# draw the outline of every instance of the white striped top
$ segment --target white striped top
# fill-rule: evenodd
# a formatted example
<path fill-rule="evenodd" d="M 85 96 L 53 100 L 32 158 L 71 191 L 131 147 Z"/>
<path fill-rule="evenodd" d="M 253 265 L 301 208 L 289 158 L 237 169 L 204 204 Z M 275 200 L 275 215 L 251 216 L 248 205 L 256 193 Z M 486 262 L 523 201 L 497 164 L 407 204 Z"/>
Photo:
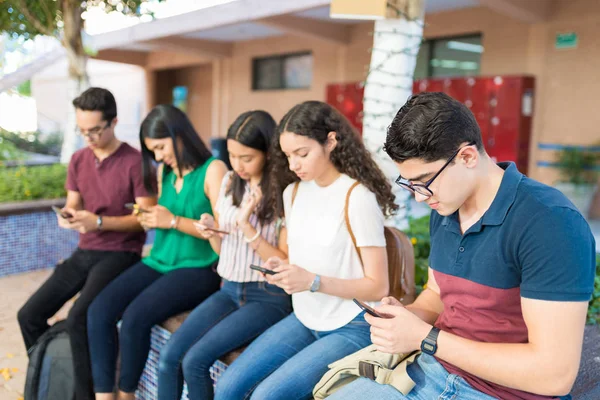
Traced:
<path fill-rule="evenodd" d="M 263 261 L 260 257 L 244 239 L 244 234 L 236 225 L 236 217 L 239 209 L 233 205 L 233 199 L 232 194 L 225 194 L 234 172 L 230 171 L 223 178 L 216 206 L 216 210 L 219 216 L 219 225 L 220 229 L 231 232 L 222 239 L 220 255 L 217 271 L 221 277 L 229 281 L 238 282 L 252 282 L 265 281 L 262 274 L 249 268 L 250 264 L 262 265 Z M 261 226 L 256 215 L 251 214 L 249 221 L 252 226 L 259 231 L 263 241 L 267 242 L 273 246 L 277 246 L 279 223 L 275 220 L 267 225 Z M 244 198 L 249 195 L 250 184 L 246 183 Z"/>

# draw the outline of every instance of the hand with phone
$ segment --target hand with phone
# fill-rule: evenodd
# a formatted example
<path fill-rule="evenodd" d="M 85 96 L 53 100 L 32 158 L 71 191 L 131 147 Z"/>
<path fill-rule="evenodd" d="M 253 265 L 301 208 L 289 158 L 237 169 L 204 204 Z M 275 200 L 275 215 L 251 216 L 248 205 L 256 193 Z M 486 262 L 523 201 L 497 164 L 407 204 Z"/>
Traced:
<path fill-rule="evenodd" d="M 264 274 L 274 275 L 277 273 L 274 271 L 257 265 L 251 264 L 249 268 Z"/>
<path fill-rule="evenodd" d="M 62 209 L 53 205 L 51 208 L 55 213 L 57 217 L 58 226 L 64 229 L 74 229 L 71 223 L 71 220 L 75 211 L 65 208 Z"/>
<path fill-rule="evenodd" d="M 265 276 L 268 283 L 275 285 L 283 289 L 286 293 L 290 294 L 297 293 L 309 290 L 311 285 L 315 278 L 315 274 L 310 272 L 305 269 L 293 264 L 286 263 L 278 257 L 270 257 L 264 265 L 264 266 L 274 271 L 277 274 Z"/>
<path fill-rule="evenodd" d="M 175 216 L 165 207 L 160 205 L 156 205 L 147 209 L 143 212 L 140 212 L 137 216 L 138 221 L 144 229 L 152 229 L 156 228 L 163 229 L 171 229 L 171 222 Z"/>
<path fill-rule="evenodd" d="M 379 318 L 389 319 L 394 318 L 393 315 L 378 312 L 367 304 L 355 298 L 352 300 L 363 310 L 368 314 L 374 317 Z"/>
<path fill-rule="evenodd" d="M 420 349 L 421 342 L 427 336 L 433 326 L 424 321 L 408 309 L 397 300 L 390 297 L 382 298 L 382 304 L 378 307 L 372 310 L 379 316 L 374 316 L 365 308 L 365 319 L 371 326 L 371 340 L 378 350 L 387 353 L 392 354 L 405 353 Z"/>
<path fill-rule="evenodd" d="M 205 239 L 208 240 L 215 237 L 222 237 L 227 234 L 229 234 L 229 232 L 222 230 L 216 228 L 216 223 L 213 216 L 207 213 L 203 213 L 198 221 L 194 222 L 194 226 L 199 234 Z"/>
<path fill-rule="evenodd" d="M 126 203 L 125 206 L 126 209 L 132 210 L 133 214 L 137 216 L 138 215 L 141 213 L 145 213 L 150 212 L 137 204 L 135 203 Z"/>

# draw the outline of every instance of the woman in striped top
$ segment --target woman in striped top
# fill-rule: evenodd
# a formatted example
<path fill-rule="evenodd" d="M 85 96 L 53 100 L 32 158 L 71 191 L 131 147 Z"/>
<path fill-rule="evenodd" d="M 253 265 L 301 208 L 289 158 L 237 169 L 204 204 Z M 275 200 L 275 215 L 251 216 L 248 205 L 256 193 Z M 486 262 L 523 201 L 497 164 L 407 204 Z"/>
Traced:
<path fill-rule="evenodd" d="M 221 356 L 248 343 L 291 312 L 290 297 L 280 288 L 267 282 L 262 274 L 249 268 L 250 264 L 260 265 L 270 257 L 287 258 L 286 230 L 281 225 L 281 217 L 275 214 L 276 207 L 268 201 L 277 197 L 271 195 L 271 180 L 265 176 L 269 166 L 268 150 L 275 133 L 275 120 L 265 111 L 250 111 L 239 116 L 228 130 L 227 145 L 233 171 L 228 173 L 223 180 L 214 213 L 214 218 L 209 214 L 203 214 L 196 226 L 200 234 L 209 241 L 214 250 L 220 255 L 218 271 L 224 282 L 222 288 L 194 309 L 182 325 L 173 335 L 161 352 L 159 367 L 158 396 L 159 400 L 177 400 L 181 397 L 184 377 L 188 387 L 190 399 L 213 399 L 213 387 L 209 372 L 210 366 Z M 214 231 L 218 227 L 225 234 Z"/>

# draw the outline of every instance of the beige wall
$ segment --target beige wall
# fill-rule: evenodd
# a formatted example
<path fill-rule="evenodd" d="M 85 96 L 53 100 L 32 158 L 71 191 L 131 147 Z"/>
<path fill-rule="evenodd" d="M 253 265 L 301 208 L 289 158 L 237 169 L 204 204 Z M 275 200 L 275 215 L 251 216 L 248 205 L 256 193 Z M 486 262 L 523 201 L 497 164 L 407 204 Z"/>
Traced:
<path fill-rule="evenodd" d="M 600 90 L 600 81 L 597 77 L 600 65 L 600 1 L 580 0 L 554 0 L 549 17 L 543 22 L 532 24 L 511 18 L 484 7 L 471 8 L 427 15 L 425 33 L 426 38 L 482 33 L 484 49 L 481 62 L 481 75 L 532 75 L 537 79 L 529 175 L 551 184 L 556 177 L 554 168 L 537 167 L 537 161 L 554 161 L 554 151 L 538 150 L 538 143 L 591 145 L 600 143 L 600 112 L 596 112 Z M 157 94 L 168 90 L 160 87 L 171 85 L 174 79 L 181 84 L 187 84 L 191 90 L 190 116 L 203 137 L 209 132 L 214 136 L 224 136 L 228 126 L 239 114 L 249 109 L 266 109 L 278 120 L 295 104 L 310 99 L 325 100 L 325 86 L 330 83 L 355 82 L 364 79 L 370 58 L 372 22 L 352 26 L 350 42 L 344 46 L 318 40 L 286 36 L 239 42 L 234 45 L 232 57 L 213 62 L 213 76 L 209 66 L 180 68 L 174 78 L 172 73 L 159 72 L 155 90 Z M 252 58 L 311 50 L 314 57 L 313 81 L 310 89 L 292 90 L 252 91 Z M 576 49 L 558 50 L 554 48 L 555 33 L 573 31 L 578 34 L 579 44 Z"/>
<path fill-rule="evenodd" d="M 155 78 L 154 86 L 155 104 L 165 103 L 172 104 L 172 88 L 176 86 L 186 86 L 188 90 L 187 114 L 194 127 L 201 137 L 205 142 L 207 146 L 210 144 L 211 133 L 212 101 L 212 69 L 211 65 L 202 65 L 193 67 L 147 72 Z"/>

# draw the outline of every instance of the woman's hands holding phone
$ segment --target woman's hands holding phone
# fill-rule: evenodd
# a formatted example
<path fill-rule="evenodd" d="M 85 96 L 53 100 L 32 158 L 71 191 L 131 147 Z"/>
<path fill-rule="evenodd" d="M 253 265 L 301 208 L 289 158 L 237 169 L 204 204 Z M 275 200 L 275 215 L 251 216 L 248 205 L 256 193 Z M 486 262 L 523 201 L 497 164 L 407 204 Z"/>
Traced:
<path fill-rule="evenodd" d="M 214 217 L 210 214 L 204 213 L 197 222 L 194 222 L 194 226 L 199 234 L 200 234 L 202 238 L 208 240 L 214 237 L 222 237 L 225 235 L 212 230 L 216 229 L 216 225 Z"/>
<path fill-rule="evenodd" d="M 147 212 L 142 212 L 137 215 L 138 221 L 143 228 L 147 230 L 148 229 L 158 228 L 163 229 L 171 229 L 171 222 L 174 216 L 166 207 L 160 205 L 156 205 L 148 209 Z"/>
<path fill-rule="evenodd" d="M 265 275 L 267 282 L 273 284 L 283 289 L 286 293 L 291 294 L 309 290 L 316 275 L 296 265 L 286 263 L 277 257 L 272 257 L 262 266 L 276 272 L 276 275 Z"/>

